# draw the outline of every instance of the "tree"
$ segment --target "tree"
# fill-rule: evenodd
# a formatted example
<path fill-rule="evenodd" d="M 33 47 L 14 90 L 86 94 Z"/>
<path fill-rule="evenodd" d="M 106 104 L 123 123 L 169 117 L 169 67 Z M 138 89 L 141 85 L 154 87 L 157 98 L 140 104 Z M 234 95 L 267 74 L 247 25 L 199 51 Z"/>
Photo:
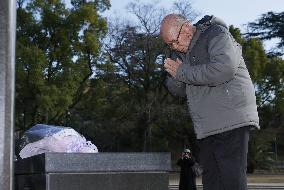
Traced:
<path fill-rule="evenodd" d="M 257 37 L 260 39 L 265 40 L 269 40 L 274 38 L 280 39 L 280 41 L 277 45 L 277 48 L 279 48 L 279 50 L 275 50 L 276 55 L 280 55 L 283 54 L 284 42 L 284 12 L 279 13 L 269 12 L 268 13 L 262 14 L 262 15 L 256 22 L 252 22 L 248 24 L 248 28 L 249 30 L 247 34 L 248 36 L 253 37 Z"/>
<path fill-rule="evenodd" d="M 191 21 L 195 20 L 198 15 L 199 17 L 200 13 L 193 9 L 195 8 L 192 7 L 192 3 L 189 1 L 177 0 L 179 1 L 175 1 L 173 5 L 173 11 L 178 13 L 184 16 Z"/>
<path fill-rule="evenodd" d="M 24 129 L 31 126 L 36 123 L 59 124 L 64 124 L 70 111 L 81 99 L 83 93 L 86 92 L 90 78 L 97 63 L 97 57 L 101 46 L 100 39 L 104 36 L 106 29 L 106 21 L 99 15 L 99 11 L 108 8 L 109 4 L 107 0 L 99 0 L 86 2 L 80 1 L 72 1 L 73 6 L 69 8 L 60 0 L 31 0 L 27 1 L 18 1 L 17 16 L 17 35 L 16 76 L 16 127 L 19 129 Z"/>
<path fill-rule="evenodd" d="M 153 143 L 156 134 L 170 134 L 166 128 L 170 127 L 168 121 L 172 119 L 171 114 L 175 116 L 176 110 L 170 114 L 167 112 L 175 110 L 167 108 L 175 105 L 179 101 L 170 96 L 168 92 L 162 87 L 165 74 L 162 67 L 164 59 L 168 53 L 168 49 L 159 37 L 159 30 L 161 21 L 167 11 L 160 8 L 152 4 L 141 4 L 138 0 L 128 5 L 129 12 L 135 15 L 138 21 L 138 25 L 126 25 L 110 27 L 115 32 L 110 35 L 114 43 L 108 42 L 112 45 L 105 48 L 112 63 L 116 64 L 119 71 L 119 76 L 128 89 L 126 97 L 134 97 L 130 102 L 136 106 L 127 106 L 133 109 L 134 113 L 138 113 L 132 118 L 135 119 L 136 127 L 134 125 L 134 130 L 137 130 L 138 139 L 144 139 L 140 143 L 143 151 L 148 151 L 153 150 L 154 144 L 158 144 L 158 140 Z M 186 113 L 187 119 L 184 121 L 184 114 L 179 116 L 183 118 L 178 125 L 177 121 L 172 123 L 174 129 L 183 128 L 187 129 L 193 126 L 189 120 L 187 112 L 185 112 L 186 106 L 179 105 L 180 110 L 178 113 Z M 193 134 L 192 129 L 184 133 L 184 130 L 177 130 L 181 131 L 178 136 L 173 137 L 177 139 L 185 134 Z M 194 12 L 188 9 L 192 6 L 187 6 L 187 12 Z M 188 1 L 185 2 L 189 5 Z"/>
<path fill-rule="evenodd" d="M 78 109 L 88 106 L 92 107 L 92 113 L 88 112 L 78 120 L 84 121 L 89 121 L 81 130 L 89 134 L 87 131 L 94 131 L 94 141 L 100 143 L 104 150 L 113 151 L 166 151 L 170 149 L 177 151 L 176 146 L 183 148 L 183 144 L 188 144 L 188 141 L 194 141 L 194 134 L 184 100 L 180 100 L 171 96 L 163 86 L 165 75 L 162 67 L 164 59 L 169 52 L 168 48 L 162 41 L 159 36 L 159 29 L 161 20 L 167 11 L 160 8 L 153 4 L 144 4 L 137 1 L 128 5 L 128 11 L 136 17 L 138 22 L 134 24 L 124 20 L 115 19 L 109 22 L 108 33 L 105 43 L 104 53 L 102 55 L 105 59 L 97 66 L 96 75 L 91 86 L 89 97 L 96 97 L 96 100 L 88 100 L 77 106 Z M 99 91 L 95 91 L 97 85 L 108 88 L 103 88 Z M 111 135 L 112 141 L 105 139 L 110 139 Z"/>
<path fill-rule="evenodd" d="M 252 37 L 248 38 L 244 38 L 241 34 L 240 30 L 231 26 L 230 31 L 235 38 L 243 47 L 243 56 L 247 65 L 249 72 L 254 84 L 256 91 L 257 102 L 260 121 L 261 131 L 253 132 L 250 141 L 248 159 L 248 171 L 253 172 L 257 168 L 263 169 L 263 168 L 267 169 L 271 167 L 272 162 L 274 158 L 272 155 L 274 141 L 275 137 L 280 135 L 284 124 L 283 116 L 284 116 L 283 107 L 283 93 L 284 87 L 283 78 L 284 68 L 283 70 L 284 63 L 283 59 L 279 57 L 267 54 L 264 49 L 262 41 L 260 39 Z"/>

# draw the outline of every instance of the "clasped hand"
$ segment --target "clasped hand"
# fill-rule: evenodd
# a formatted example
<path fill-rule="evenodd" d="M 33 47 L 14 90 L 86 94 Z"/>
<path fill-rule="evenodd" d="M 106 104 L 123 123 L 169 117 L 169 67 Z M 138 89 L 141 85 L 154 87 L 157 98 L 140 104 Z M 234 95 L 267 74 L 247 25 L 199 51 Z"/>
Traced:
<path fill-rule="evenodd" d="M 182 64 L 182 61 L 177 58 L 176 61 L 173 60 L 169 58 L 165 59 L 164 63 L 164 67 L 165 69 L 169 74 L 175 78 L 176 76 L 177 71 L 178 67 Z"/>

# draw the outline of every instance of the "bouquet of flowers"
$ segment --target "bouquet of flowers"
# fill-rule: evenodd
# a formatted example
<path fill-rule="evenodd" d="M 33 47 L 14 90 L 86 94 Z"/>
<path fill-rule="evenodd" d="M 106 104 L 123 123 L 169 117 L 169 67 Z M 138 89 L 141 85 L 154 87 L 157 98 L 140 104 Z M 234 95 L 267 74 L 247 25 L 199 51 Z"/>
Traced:
<path fill-rule="evenodd" d="M 25 132 L 21 139 L 20 146 L 20 150 L 21 150 L 19 154 L 21 158 L 25 158 L 40 154 L 47 152 L 57 152 L 74 153 L 78 152 L 83 153 L 98 153 L 97 147 L 89 141 L 88 141 L 81 135 L 73 129 L 69 127 L 56 126 L 52 125 L 37 124 Z"/>

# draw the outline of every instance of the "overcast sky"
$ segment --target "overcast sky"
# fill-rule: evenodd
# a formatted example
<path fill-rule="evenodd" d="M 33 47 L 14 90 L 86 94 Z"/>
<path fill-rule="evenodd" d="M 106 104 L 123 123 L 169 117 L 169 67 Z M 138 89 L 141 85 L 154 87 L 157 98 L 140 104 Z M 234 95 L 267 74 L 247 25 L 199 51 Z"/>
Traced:
<path fill-rule="evenodd" d="M 216 16 L 221 18 L 229 25 L 233 25 L 240 28 L 243 28 L 243 25 L 256 20 L 260 15 L 265 13 L 269 11 L 280 12 L 284 11 L 284 0 L 192 0 L 193 8 L 200 12 L 203 15 L 207 14 Z M 115 12 L 123 15 L 127 14 L 125 7 L 129 2 L 133 2 L 133 0 L 110 0 L 112 6 L 106 14 L 111 14 Z M 167 8 L 171 7 L 174 1 L 175 0 L 160 0 L 159 4 Z M 150 2 L 154 2 L 154 0 L 140 0 L 140 2 L 144 2 L 148 3 Z"/>
<path fill-rule="evenodd" d="M 232 25 L 231 24 L 240 28 L 243 28 L 243 25 L 256 20 L 260 15 L 265 13 L 269 11 L 280 12 L 284 11 L 284 0 L 192 0 L 193 8 L 200 12 L 203 15 L 207 14 L 216 16 L 222 18 L 228 25 Z M 129 2 L 133 2 L 133 0 L 110 0 L 112 6 L 108 14 L 115 11 L 121 14 L 126 15 L 125 7 Z M 175 0 L 160 0 L 159 4 L 165 7 L 170 7 Z M 140 0 L 140 2 L 152 2 L 155 0 Z"/>
<path fill-rule="evenodd" d="M 229 25 L 233 25 L 239 28 L 244 32 L 245 26 L 248 22 L 252 22 L 259 18 L 261 15 L 270 11 L 277 12 L 284 12 L 284 0 L 192 0 L 192 5 L 194 9 L 201 13 L 201 17 L 207 14 L 210 15 L 214 15 L 220 18 L 225 21 Z M 110 0 L 112 6 L 111 6 L 110 10 L 105 13 L 107 16 L 115 14 L 125 16 L 123 17 L 129 18 L 129 14 L 127 12 L 125 8 L 128 3 L 134 0 Z M 175 0 L 158 0 L 158 5 L 166 8 L 170 8 Z M 154 0 L 140 0 L 140 2 L 145 3 L 151 3 L 156 1 Z M 266 43 L 269 46 L 277 41 Z"/>

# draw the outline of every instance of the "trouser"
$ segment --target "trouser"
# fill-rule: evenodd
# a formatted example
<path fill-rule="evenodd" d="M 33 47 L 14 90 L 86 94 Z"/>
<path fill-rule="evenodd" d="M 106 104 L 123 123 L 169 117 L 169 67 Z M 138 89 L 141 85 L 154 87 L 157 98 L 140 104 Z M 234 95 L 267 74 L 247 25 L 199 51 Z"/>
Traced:
<path fill-rule="evenodd" d="M 198 143 L 200 150 L 199 156 L 200 162 L 203 168 L 202 180 L 203 186 L 203 190 L 246 190 L 247 188 L 246 170 L 247 166 L 247 156 L 249 136 L 249 126 L 246 126 L 229 131 L 207 137 L 198 141 Z"/>

